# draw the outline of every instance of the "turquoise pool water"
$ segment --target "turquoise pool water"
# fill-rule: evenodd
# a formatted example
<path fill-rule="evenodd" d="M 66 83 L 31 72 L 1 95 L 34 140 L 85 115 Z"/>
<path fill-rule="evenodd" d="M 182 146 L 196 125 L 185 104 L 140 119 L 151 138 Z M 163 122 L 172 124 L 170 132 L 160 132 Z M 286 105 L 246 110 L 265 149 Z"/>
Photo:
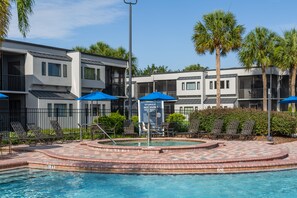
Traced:
<path fill-rule="evenodd" d="M 151 141 L 149 146 L 180 146 L 191 145 L 195 145 L 203 143 L 204 142 L 187 141 L 174 141 L 170 140 L 166 141 L 165 140 L 161 141 Z M 146 141 L 125 141 L 123 142 L 117 142 L 117 145 L 122 146 L 148 146 L 148 142 Z M 111 143 L 110 143 L 108 144 L 113 144 Z"/>
<path fill-rule="evenodd" d="M 80 173 L 31 170 L 26 169 L 0 175 L 0 197 L 7 197 L 11 198 L 16 197 L 72 197 L 80 197 L 85 198 L 94 197 L 111 198 L 116 197 L 143 198 L 168 197 L 172 198 L 179 197 L 183 198 L 187 197 L 191 198 L 195 197 L 204 198 L 232 197 L 237 198 L 256 198 L 260 197 L 267 198 L 283 198 L 297 197 L 297 170 L 248 174 L 205 175 L 136 175 L 114 174 Z"/>

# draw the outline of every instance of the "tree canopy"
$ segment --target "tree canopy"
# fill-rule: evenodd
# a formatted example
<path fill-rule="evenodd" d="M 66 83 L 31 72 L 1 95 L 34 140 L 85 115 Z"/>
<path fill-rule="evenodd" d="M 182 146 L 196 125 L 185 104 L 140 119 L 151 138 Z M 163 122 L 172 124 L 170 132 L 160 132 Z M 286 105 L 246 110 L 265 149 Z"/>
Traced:
<path fill-rule="evenodd" d="M 236 51 L 240 48 L 242 39 L 242 35 L 244 31 L 244 27 L 242 25 L 238 25 L 234 15 L 230 12 L 225 12 L 220 10 L 204 15 L 203 18 L 203 22 L 199 21 L 194 28 L 194 33 L 192 37 L 194 44 L 195 49 L 198 54 L 204 54 L 209 51 L 212 55 L 215 51 L 216 56 L 216 60 L 217 92 L 216 104 L 217 108 L 220 108 L 220 57 L 225 56 L 228 52 L 232 51 Z"/>
<path fill-rule="evenodd" d="M 150 65 L 152 66 L 148 65 L 147 66 L 147 67 L 143 69 L 139 69 L 138 71 L 138 75 L 141 76 L 146 76 L 158 73 L 163 73 L 170 72 L 172 71 L 168 69 L 168 66 L 160 65 L 162 66 L 157 66 L 154 64 Z"/>
<path fill-rule="evenodd" d="M 94 44 L 93 44 L 87 48 L 79 46 L 74 47 L 73 50 L 79 51 L 81 52 L 94 54 L 111 57 L 124 59 L 127 60 L 129 59 L 129 52 L 124 48 L 123 47 L 113 48 L 107 44 L 103 42 L 98 42 Z M 137 75 L 138 71 L 137 64 L 137 58 L 132 55 L 132 76 Z"/>
<path fill-rule="evenodd" d="M 26 36 L 29 31 L 30 26 L 29 23 L 29 15 L 33 13 L 33 12 L 32 8 L 34 4 L 34 0 L 1 0 L 0 3 L 0 41 L 4 39 L 7 35 L 9 29 L 9 25 L 11 17 L 11 5 L 12 3 L 16 3 L 17 12 L 18 16 L 18 26 L 19 30 L 23 36 L 23 37 L 27 37 Z"/>
<path fill-rule="evenodd" d="M 266 68 L 274 64 L 274 53 L 278 38 L 279 38 L 275 33 L 263 27 L 257 27 L 248 34 L 244 39 L 243 44 L 239 53 L 239 60 L 246 69 L 250 69 L 253 65 L 261 68 L 262 72 L 263 92 L 263 110 L 267 112 L 267 87 Z"/>
<path fill-rule="evenodd" d="M 187 66 L 182 70 L 185 71 L 203 71 L 208 69 L 208 67 L 204 67 L 199 64 L 192 64 L 188 66 Z"/>

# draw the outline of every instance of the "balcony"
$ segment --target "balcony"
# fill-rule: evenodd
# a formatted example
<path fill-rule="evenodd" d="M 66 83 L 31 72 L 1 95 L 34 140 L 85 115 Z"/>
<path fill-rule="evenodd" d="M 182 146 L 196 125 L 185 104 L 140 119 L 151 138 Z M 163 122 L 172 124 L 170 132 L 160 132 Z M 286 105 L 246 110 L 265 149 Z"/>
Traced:
<path fill-rule="evenodd" d="M 1 83 L 0 88 L 1 90 L 14 91 L 25 91 L 25 76 L 15 75 L 2 75 L 1 78 Z"/>
<path fill-rule="evenodd" d="M 253 89 L 239 89 L 239 99 L 243 99 L 258 98 L 263 98 L 263 88 L 255 88 Z M 274 98 L 277 98 L 277 90 L 276 88 L 272 88 L 272 96 L 270 97 Z"/>

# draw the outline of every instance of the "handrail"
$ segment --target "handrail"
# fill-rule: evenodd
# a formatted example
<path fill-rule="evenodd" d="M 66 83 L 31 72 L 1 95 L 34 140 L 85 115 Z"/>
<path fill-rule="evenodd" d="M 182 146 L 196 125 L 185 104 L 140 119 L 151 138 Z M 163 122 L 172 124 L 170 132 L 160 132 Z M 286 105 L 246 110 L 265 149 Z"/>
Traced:
<path fill-rule="evenodd" d="M 107 134 L 109 133 L 105 133 L 107 132 L 98 124 L 93 124 L 91 125 L 95 125 L 108 137 L 113 143 L 114 144 L 116 145 L 117 143 Z M 81 128 L 84 126 L 90 126 L 87 124 L 79 124 L 78 122 L 78 124 L 80 128 L 80 138 L 82 142 L 82 132 Z"/>
<path fill-rule="evenodd" d="M 109 138 L 113 143 L 114 144 L 116 145 L 117 143 L 107 134 L 109 133 L 105 133 L 107 132 L 97 123 L 95 125 Z"/>

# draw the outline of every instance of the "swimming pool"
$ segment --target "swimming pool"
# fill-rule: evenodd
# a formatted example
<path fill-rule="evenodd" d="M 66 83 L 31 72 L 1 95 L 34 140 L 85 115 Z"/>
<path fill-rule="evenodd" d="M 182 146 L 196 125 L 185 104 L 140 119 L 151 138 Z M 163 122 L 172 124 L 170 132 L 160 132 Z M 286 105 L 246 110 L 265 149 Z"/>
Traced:
<path fill-rule="evenodd" d="M 20 170 L 10 171 L 0 175 L 0 197 L 15 197 L 102 197 L 106 198 L 121 197 L 199 197 L 203 198 L 214 197 L 239 197 L 243 198 L 248 197 L 296 197 L 297 193 L 297 170 L 273 172 L 246 174 L 201 175 L 136 175 L 114 174 L 107 174 L 68 172 L 59 172 L 29 169 L 18 169 Z"/>

